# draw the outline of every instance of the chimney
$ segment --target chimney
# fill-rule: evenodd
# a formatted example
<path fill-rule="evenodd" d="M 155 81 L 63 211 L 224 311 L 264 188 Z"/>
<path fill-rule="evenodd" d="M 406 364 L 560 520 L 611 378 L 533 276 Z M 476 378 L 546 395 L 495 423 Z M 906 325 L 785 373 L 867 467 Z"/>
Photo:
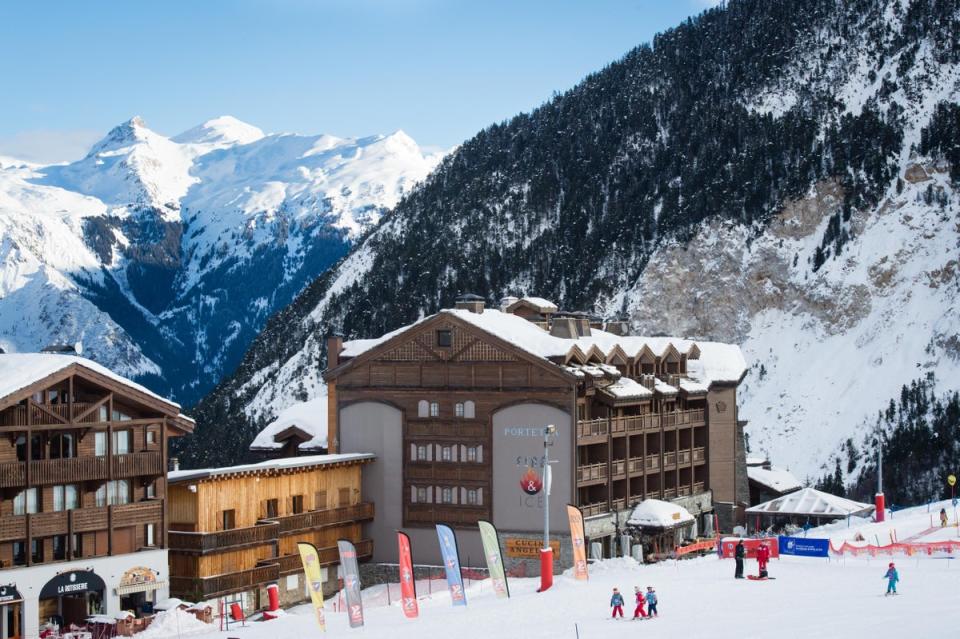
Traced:
<path fill-rule="evenodd" d="M 604 330 L 612 334 L 620 336 L 625 336 L 629 334 L 629 322 L 623 318 L 619 318 L 610 320 L 605 323 Z"/>
<path fill-rule="evenodd" d="M 178 457 L 170 457 L 169 461 L 170 471 L 179 471 L 179 461 Z"/>
<path fill-rule="evenodd" d="M 485 300 L 483 297 L 470 293 L 462 294 L 455 299 L 455 308 L 469 311 L 473 313 L 480 314 L 484 313 L 485 304 Z"/>
<path fill-rule="evenodd" d="M 512 296 L 504 296 L 499 303 L 499 310 L 502 312 L 507 312 L 507 309 L 515 302 L 519 301 L 519 298 Z"/>
<path fill-rule="evenodd" d="M 333 333 L 327 337 L 327 369 L 329 370 L 335 368 L 339 363 L 339 356 L 342 350 L 343 340 L 341 335 L 337 333 Z"/>

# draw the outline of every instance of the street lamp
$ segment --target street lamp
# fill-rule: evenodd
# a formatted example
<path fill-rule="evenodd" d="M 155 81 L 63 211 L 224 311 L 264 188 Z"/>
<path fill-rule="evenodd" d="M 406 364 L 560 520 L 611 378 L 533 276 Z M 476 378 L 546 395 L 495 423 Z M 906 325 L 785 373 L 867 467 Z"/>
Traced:
<path fill-rule="evenodd" d="M 558 430 L 554 424 L 549 424 L 544 429 L 544 439 L 543 470 L 544 480 L 543 484 L 544 500 L 544 533 L 543 546 L 541 550 L 541 586 L 538 592 L 542 592 L 552 587 L 553 575 L 553 555 L 549 537 L 549 499 L 552 481 L 551 460 L 549 460 L 549 446 L 553 444 L 551 440 Z"/>

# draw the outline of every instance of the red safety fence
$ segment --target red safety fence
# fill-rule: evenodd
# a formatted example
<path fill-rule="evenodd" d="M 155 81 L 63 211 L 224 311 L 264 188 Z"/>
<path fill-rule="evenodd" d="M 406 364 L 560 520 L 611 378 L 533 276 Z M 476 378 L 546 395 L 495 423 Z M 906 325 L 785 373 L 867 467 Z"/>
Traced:
<path fill-rule="evenodd" d="M 675 556 L 680 557 L 689 554 L 702 551 L 715 551 L 718 539 L 716 538 L 702 540 L 685 546 L 679 546 L 675 548 Z"/>
<path fill-rule="evenodd" d="M 778 540 L 775 536 L 770 538 L 754 539 L 743 538 L 747 558 L 755 558 L 757 550 L 761 543 L 765 543 L 770 549 L 770 558 L 779 558 L 779 549 Z M 740 538 L 734 537 L 724 537 L 721 542 L 722 558 L 733 558 L 736 546 Z"/>
<path fill-rule="evenodd" d="M 960 550 L 960 540 L 955 541 L 928 542 L 894 543 L 884 546 L 880 546 L 871 544 L 860 546 L 845 542 L 836 548 L 831 540 L 830 547 L 831 552 L 838 555 L 849 554 L 853 556 L 871 556 L 901 554 L 908 556 L 922 554 L 931 555 L 935 553 L 952 553 Z"/>

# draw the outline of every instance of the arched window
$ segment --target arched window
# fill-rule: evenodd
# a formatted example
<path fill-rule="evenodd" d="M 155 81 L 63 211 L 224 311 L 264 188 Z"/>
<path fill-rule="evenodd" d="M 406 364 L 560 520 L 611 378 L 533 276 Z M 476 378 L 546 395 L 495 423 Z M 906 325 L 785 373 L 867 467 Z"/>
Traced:
<path fill-rule="evenodd" d="M 429 417 L 429 402 L 425 400 L 420 400 L 418 403 L 418 417 Z"/>
<path fill-rule="evenodd" d="M 471 419 L 475 418 L 475 403 L 471 400 L 467 400 L 464 404 L 464 418 Z"/>

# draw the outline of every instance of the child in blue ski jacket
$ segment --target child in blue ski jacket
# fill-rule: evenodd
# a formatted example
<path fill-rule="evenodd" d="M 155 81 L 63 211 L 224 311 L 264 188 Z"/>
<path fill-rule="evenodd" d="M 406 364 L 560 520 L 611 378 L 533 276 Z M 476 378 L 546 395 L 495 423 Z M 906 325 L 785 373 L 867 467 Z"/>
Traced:
<path fill-rule="evenodd" d="M 656 592 L 652 586 L 647 587 L 646 599 L 648 606 L 648 614 L 650 618 L 658 617 L 657 606 L 658 600 Z"/>
<path fill-rule="evenodd" d="M 886 595 L 897 595 L 897 591 L 896 586 L 899 579 L 898 571 L 897 571 L 893 562 L 888 565 L 888 570 L 884 576 L 888 581 L 888 585 Z"/>
<path fill-rule="evenodd" d="M 618 589 L 614 587 L 610 605 L 613 609 L 611 617 L 616 618 L 618 614 L 622 619 L 623 615 L 623 610 L 624 600 Z"/>

